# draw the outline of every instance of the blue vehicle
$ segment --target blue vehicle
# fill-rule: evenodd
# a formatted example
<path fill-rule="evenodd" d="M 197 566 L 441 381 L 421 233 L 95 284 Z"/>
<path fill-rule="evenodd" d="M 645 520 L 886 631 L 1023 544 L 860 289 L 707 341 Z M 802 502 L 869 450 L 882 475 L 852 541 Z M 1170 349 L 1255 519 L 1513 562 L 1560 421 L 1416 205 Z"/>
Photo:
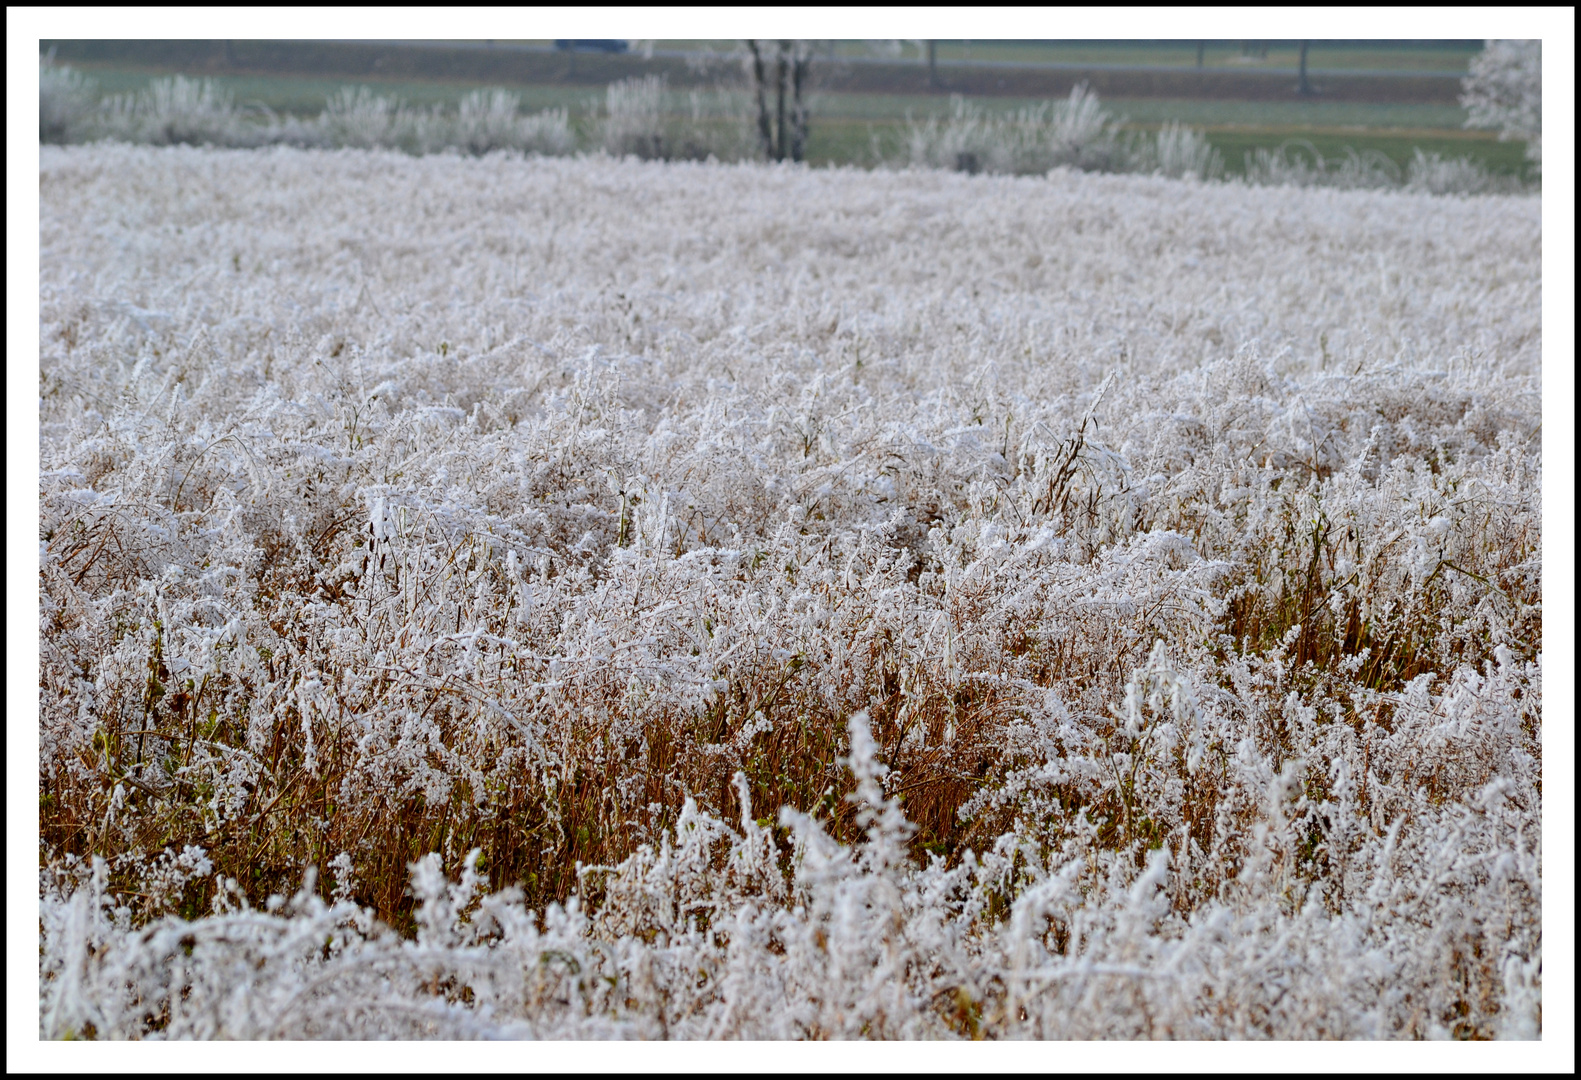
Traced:
<path fill-rule="evenodd" d="M 566 51 L 600 52 L 614 54 L 629 52 L 629 42 L 625 40 L 603 39 L 590 39 L 582 40 L 561 39 L 554 42 L 555 50 Z"/>

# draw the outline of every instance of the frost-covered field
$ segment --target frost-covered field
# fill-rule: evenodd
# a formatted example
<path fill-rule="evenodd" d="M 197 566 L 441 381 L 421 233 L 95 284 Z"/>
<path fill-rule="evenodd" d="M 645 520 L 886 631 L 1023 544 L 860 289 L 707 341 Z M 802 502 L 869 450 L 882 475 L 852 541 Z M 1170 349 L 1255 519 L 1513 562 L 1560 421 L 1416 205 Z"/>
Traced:
<path fill-rule="evenodd" d="M 1024 178 L 339 151 L 102 147 L 41 149 L 41 1034 L 107 1037 L 1535 1037 L 1541 1024 L 1540 202 L 1273 188 L 1066 173 Z"/>

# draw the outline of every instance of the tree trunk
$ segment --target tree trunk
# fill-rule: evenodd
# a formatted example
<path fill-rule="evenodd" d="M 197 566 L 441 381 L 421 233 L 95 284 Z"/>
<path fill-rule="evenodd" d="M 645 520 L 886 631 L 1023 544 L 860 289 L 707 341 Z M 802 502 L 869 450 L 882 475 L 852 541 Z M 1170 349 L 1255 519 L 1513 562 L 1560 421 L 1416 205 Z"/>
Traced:
<path fill-rule="evenodd" d="M 936 89 L 939 85 L 937 74 L 937 41 L 930 39 L 927 44 L 928 84 L 930 88 Z"/>
<path fill-rule="evenodd" d="M 768 161 L 802 161 L 805 157 L 809 125 L 809 111 L 806 100 L 812 56 L 811 42 L 780 40 L 773 65 L 775 103 L 771 113 L 768 98 L 769 59 L 765 57 L 759 40 L 746 40 L 751 60 L 750 70 L 757 107 L 757 130 L 764 157 Z"/>
<path fill-rule="evenodd" d="M 1199 40 L 1197 44 L 1196 59 L 1196 67 L 1201 70 L 1204 66 L 1205 46 L 1206 42 Z"/>
<path fill-rule="evenodd" d="M 753 70 L 753 79 L 758 115 L 758 127 L 759 137 L 765 159 L 773 160 L 773 142 L 770 117 L 767 106 L 764 63 L 757 42 L 749 39 L 747 44 L 752 56 Z"/>
<path fill-rule="evenodd" d="M 1299 57 L 1299 68 L 1298 93 L 1303 96 L 1311 95 L 1311 90 L 1308 80 L 1307 66 L 1310 41 L 1304 40 L 1300 44 Z"/>
<path fill-rule="evenodd" d="M 777 84 L 777 140 L 775 161 L 784 161 L 789 153 L 787 122 L 787 114 L 788 66 L 790 43 L 782 40 L 776 66 Z"/>
<path fill-rule="evenodd" d="M 792 120 L 791 159 L 796 162 L 804 161 L 808 124 L 807 109 L 804 100 L 804 89 L 809 59 L 799 48 L 793 58 L 792 79 L 793 97 Z"/>

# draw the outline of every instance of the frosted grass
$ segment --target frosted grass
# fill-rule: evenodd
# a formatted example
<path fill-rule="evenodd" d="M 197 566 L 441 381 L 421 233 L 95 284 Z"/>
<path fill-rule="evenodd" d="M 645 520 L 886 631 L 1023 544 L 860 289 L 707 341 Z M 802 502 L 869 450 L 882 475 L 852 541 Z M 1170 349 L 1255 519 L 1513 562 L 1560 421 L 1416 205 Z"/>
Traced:
<path fill-rule="evenodd" d="M 1064 171 L 1024 178 L 510 156 L 413 158 L 392 152 L 103 147 L 41 148 L 41 734 L 40 1035 L 110 1038 L 1343 1038 L 1536 1037 L 1541 1017 L 1540 203 L 1528 198 L 1239 187 Z M 406 909 L 407 935 L 374 914 Z"/>

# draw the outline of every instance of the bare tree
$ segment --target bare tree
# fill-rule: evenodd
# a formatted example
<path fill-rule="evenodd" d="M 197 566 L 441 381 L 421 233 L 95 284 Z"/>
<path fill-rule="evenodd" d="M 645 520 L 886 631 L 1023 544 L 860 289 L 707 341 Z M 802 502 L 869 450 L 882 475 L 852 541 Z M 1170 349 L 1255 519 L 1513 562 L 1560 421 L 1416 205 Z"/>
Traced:
<path fill-rule="evenodd" d="M 787 85 L 786 42 L 782 41 L 776 68 L 776 76 L 777 92 L 776 96 L 777 142 L 774 158 L 780 162 L 786 159 L 788 147 L 786 116 L 786 93 Z"/>
<path fill-rule="evenodd" d="M 771 58 L 768 43 L 749 39 L 746 43 L 749 56 L 748 70 L 752 83 L 757 108 L 759 141 L 766 160 L 778 161 L 803 161 L 805 154 L 809 115 L 806 102 L 808 76 L 813 53 L 813 43 L 805 40 L 781 40 L 774 43 Z M 773 82 L 775 103 L 771 114 L 768 98 L 771 77 Z"/>
<path fill-rule="evenodd" d="M 766 99 L 765 76 L 763 58 L 757 40 L 747 40 L 746 45 L 750 53 L 751 61 L 750 72 L 757 105 L 758 128 L 761 148 L 766 158 L 773 159 L 773 137 Z"/>

